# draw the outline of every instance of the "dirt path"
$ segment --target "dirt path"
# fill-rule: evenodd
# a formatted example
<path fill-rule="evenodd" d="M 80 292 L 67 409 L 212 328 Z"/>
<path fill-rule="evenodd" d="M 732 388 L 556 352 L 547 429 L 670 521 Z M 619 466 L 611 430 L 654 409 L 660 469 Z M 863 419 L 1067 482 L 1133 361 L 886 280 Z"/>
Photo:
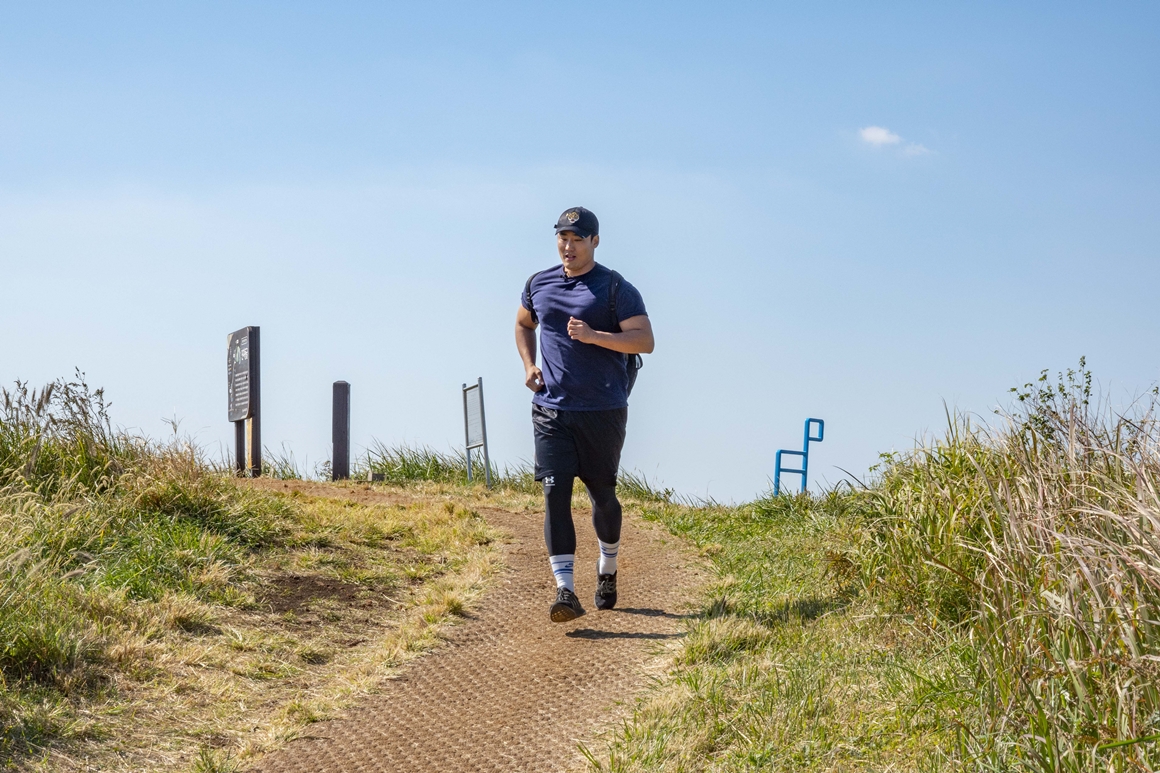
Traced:
<path fill-rule="evenodd" d="M 588 514 L 578 512 L 577 590 L 589 614 L 569 624 L 552 624 L 547 613 L 555 590 L 543 547 L 541 515 L 480 509 L 489 522 L 513 537 L 504 548 L 507 568 L 464 622 L 451 631 L 448 643 L 412 665 L 344 719 L 310 726 L 306 737 L 261 760 L 252 770 L 274 773 L 373 773 L 392 771 L 563 771 L 582 765 L 576 745 L 627 714 L 634 698 L 665 658 L 664 650 L 681 636 L 687 600 L 701 581 L 687 554 L 667 533 L 626 516 L 620 572 L 619 609 L 598 613 L 591 604 L 595 581 L 596 544 Z"/>

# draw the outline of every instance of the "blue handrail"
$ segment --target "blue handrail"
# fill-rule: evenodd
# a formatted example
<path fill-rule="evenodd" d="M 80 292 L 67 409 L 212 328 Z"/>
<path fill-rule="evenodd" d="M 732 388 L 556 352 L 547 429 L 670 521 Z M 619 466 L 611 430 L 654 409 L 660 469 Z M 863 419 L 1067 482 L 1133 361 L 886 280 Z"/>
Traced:
<path fill-rule="evenodd" d="M 824 438 L 824 421 L 816 418 L 807 418 L 804 427 L 803 447 L 802 451 L 786 450 L 777 450 L 775 458 L 774 496 L 778 496 L 780 492 L 780 479 L 782 472 L 797 474 L 801 474 L 801 493 L 805 492 L 807 488 L 807 482 L 809 451 L 809 443 L 814 442 L 822 442 Z M 782 469 L 782 454 L 802 456 L 802 464 L 801 469 Z M 811 436 L 811 426 L 815 422 L 818 427 L 817 437 Z"/>

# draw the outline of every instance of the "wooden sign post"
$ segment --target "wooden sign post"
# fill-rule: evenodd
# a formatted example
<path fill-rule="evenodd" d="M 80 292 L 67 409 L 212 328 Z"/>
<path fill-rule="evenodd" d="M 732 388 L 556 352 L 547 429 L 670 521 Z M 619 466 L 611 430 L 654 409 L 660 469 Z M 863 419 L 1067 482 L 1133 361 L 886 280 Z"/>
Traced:
<path fill-rule="evenodd" d="M 332 408 L 332 480 L 344 480 L 350 478 L 350 383 L 343 381 L 336 381 L 333 385 Z"/>
<path fill-rule="evenodd" d="M 235 424 L 235 448 L 236 468 L 240 476 L 259 477 L 261 473 L 260 361 L 260 327 L 249 326 L 229 334 L 227 339 L 228 419 Z"/>

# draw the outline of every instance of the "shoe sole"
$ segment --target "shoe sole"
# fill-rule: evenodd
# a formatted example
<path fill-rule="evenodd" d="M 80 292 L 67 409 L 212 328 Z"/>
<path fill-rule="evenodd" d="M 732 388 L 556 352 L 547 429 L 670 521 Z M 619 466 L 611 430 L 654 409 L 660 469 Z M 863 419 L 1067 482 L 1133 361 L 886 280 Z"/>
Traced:
<path fill-rule="evenodd" d="M 581 609 L 578 613 L 576 609 L 569 605 L 561 603 L 554 603 L 550 610 L 550 618 L 552 622 L 567 622 L 576 619 L 586 613 Z"/>

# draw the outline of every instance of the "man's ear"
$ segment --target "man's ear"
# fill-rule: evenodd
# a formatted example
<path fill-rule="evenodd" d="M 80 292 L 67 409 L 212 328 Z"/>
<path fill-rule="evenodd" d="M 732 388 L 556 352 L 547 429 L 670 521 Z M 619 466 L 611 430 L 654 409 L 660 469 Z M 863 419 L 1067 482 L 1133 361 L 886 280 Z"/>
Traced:
<path fill-rule="evenodd" d="M 598 234 L 597 235 L 593 235 L 592 240 L 592 245 L 594 249 L 599 245 L 600 238 Z"/>

